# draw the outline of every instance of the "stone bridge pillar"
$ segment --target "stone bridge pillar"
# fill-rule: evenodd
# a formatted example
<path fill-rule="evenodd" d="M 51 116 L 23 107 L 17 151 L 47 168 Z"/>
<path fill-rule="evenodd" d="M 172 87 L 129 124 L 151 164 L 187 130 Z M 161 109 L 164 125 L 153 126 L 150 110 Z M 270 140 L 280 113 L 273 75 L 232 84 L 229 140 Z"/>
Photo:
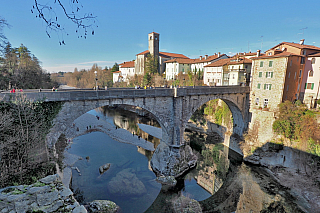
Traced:
<path fill-rule="evenodd" d="M 169 176 L 173 176 L 177 177 L 181 175 L 191 168 L 195 166 L 197 161 L 197 157 L 192 151 L 191 147 L 183 143 L 184 141 L 184 125 L 185 127 L 183 116 L 184 118 L 184 97 L 174 97 L 172 105 L 171 112 L 164 112 L 171 114 L 168 125 L 167 130 L 168 134 L 168 138 L 163 138 L 157 148 L 151 160 L 151 166 L 154 171 L 159 175 Z"/>

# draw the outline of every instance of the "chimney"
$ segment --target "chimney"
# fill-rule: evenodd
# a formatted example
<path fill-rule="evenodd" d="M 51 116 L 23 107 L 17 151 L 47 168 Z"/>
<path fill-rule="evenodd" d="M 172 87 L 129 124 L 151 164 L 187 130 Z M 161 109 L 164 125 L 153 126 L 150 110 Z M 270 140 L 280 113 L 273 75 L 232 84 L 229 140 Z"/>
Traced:
<path fill-rule="evenodd" d="M 305 39 L 301 39 L 300 42 L 301 45 L 305 45 L 304 44 Z"/>
<path fill-rule="evenodd" d="M 260 55 L 260 50 L 257 50 L 257 57 L 261 56 Z"/>
<path fill-rule="evenodd" d="M 202 60 L 202 56 L 200 56 L 200 60 Z"/>
<path fill-rule="evenodd" d="M 208 55 L 205 55 L 205 59 L 209 58 L 208 57 Z"/>
<path fill-rule="evenodd" d="M 220 52 L 218 52 L 218 57 L 220 57 Z"/>

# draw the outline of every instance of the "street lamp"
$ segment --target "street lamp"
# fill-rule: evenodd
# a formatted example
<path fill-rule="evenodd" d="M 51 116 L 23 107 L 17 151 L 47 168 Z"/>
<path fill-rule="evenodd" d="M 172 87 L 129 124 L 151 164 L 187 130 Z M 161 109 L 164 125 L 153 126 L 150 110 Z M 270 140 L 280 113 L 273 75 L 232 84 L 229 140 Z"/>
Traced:
<path fill-rule="evenodd" d="M 98 81 L 97 76 L 97 71 L 94 71 L 95 75 L 96 88 L 95 86 L 96 90 L 98 90 L 97 83 L 97 79 Z"/>

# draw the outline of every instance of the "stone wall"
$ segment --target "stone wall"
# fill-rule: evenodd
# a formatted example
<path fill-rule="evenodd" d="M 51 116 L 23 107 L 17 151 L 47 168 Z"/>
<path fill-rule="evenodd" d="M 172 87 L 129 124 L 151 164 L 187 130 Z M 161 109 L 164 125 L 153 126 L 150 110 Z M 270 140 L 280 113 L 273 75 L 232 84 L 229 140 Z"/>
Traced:
<path fill-rule="evenodd" d="M 76 201 L 73 196 L 73 192 L 68 188 L 64 186 L 60 180 L 59 176 L 57 175 L 51 175 L 41 179 L 35 183 L 30 185 L 11 186 L 0 190 L 0 212 L 23 213 L 28 211 L 59 212 L 71 212 L 84 213 L 88 211 Z"/>

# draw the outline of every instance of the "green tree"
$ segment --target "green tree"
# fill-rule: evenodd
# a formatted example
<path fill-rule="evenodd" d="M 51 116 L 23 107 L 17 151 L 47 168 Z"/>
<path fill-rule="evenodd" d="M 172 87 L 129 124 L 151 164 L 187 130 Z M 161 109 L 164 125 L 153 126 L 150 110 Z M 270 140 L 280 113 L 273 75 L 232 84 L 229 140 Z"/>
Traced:
<path fill-rule="evenodd" d="M 145 62 L 145 71 L 146 73 L 157 74 L 159 69 L 159 62 L 158 58 L 157 58 L 150 54 L 148 54 Z"/>
<path fill-rule="evenodd" d="M 119 66 L 116 62 L 111 69 L 111 72 L 114 72 L 119 71 Z"/>
<path fill-rule="evenodd" d="M 289 101 L 285 101 L 284 103 L 279 104 L 279 110 L 277 113 L 277 118 L 273 124 L 273 129 L 277 134 L 282 135 L 287 138 L 291 140 L 300 142 L 300 147 L 303 151 L 307 151 L 309 146 L 308 141 L 316 141 L 319 136 L 319 125 L 315 119 L 315 112 L 308 110 L 306 106 L 300 102 L 294 104 Z"/>

